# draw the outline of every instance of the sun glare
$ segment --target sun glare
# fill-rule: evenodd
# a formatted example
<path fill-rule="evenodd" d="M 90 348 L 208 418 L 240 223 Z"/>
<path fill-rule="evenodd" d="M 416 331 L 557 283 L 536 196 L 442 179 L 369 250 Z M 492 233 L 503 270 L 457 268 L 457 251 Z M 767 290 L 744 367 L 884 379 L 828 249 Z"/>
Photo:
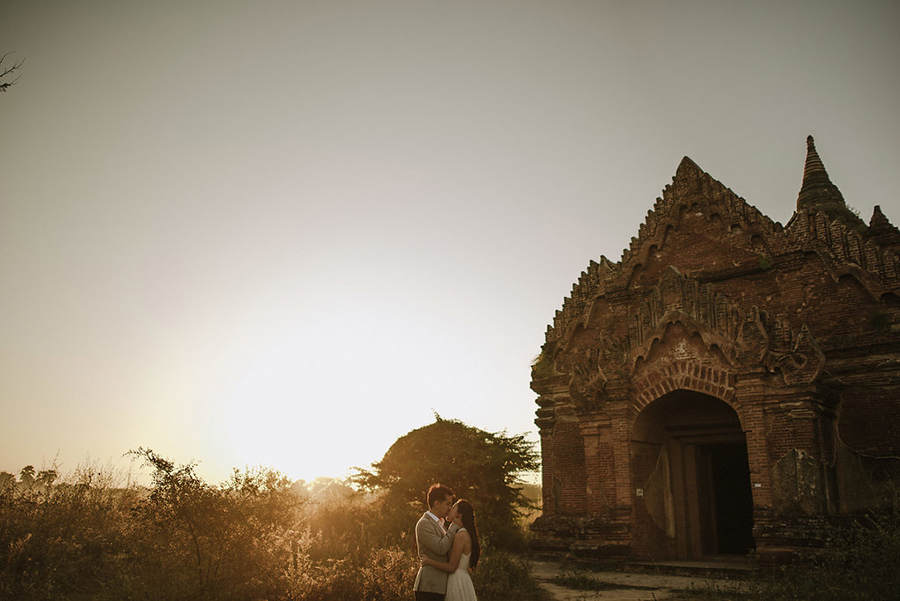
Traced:
<path fill-rule="evenodd" d="M 433 407 L 447 406 L 457 393 L 447 381 L 447 373 L 473 373 L 459 364 L 464 345 L 464 330 L 420 306 L 406 306 L 394 299 L 374 298 L 355 299 L 364 309 L 334 306 L 286 329 L 246 361 L 227 394 L 219 416 L 226 436 L 219 446 L 222 458 L 237 467 L 260 465 L 273 467 L 293 478 L 342 477 L 353 466 L 366 466 L 379 459 L 395 439 L 410 429 L 428 422 Z M 440 389 L 429 393 L 430 401 L 425 404 L 420 395 L 431 386 Z M 460 380 L 454 386 L 465 386 Z"/>

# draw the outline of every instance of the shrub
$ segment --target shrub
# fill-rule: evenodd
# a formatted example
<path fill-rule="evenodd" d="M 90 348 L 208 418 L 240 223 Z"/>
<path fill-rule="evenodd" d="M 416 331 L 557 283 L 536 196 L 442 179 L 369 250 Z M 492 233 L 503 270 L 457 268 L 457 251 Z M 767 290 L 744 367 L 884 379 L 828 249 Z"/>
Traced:
<path fill-rule="evenodd" d="M 134 489 L 116 489 L 111 486 L 115 478 L 111 472 L 98 470 L 96 466 L 86 465 L 78 468 L 73 476 L 66 481 L 58 483 L 56 469 L 34 473 L 30 465 L 21 471 L 19 481 L 5 477 L 0 489 L 0 599 L 64 599 L 72 595 L 95 592 L 105 587 L 116 570 L 117 559 L 125 548 L 126 522 L 130 511 L 139 498 Z"/>
<path fill-rule="evenodd" d="M 380 514 L 372 514 L 373 500 L 344 487 L 341 493 L 320 498 L 301 492 L 278 473 L 264 468 L 234 472 L 229 482 L 212 487 L 196 475 L 193 464 L 178 466 L 150 450 L 140 449 L 135 453 L 153 468 L 151 488 L 117 487 L 114 476 L 88 465 L 59 483 L 54 470 L 23 469 L 18 479 L 10 474 L 0 477 L 0 599 L 37 600 L 106 600 L 263 599 L 274 601 L 357 599 L 368 601 L 413 600 L 413 583 L 420 562 L 409 537 L 390 534 L 399 524 L 385 524 Z M 495 550 L 488 539 L 474 579 L 481 599 L 540 599 L 526 561 L 507 552 Z M 415 518 L 406 525 L 411 532 Z"/>
<path fill-rule="evenodd" d="M 547 594 L 540 587 L 531 575 L 531 567 L 527 559 L 523 556 L 493 547 L 488 540 L 482 542 L 482 554 L 477 567 L 472 576 L 478 598 L 482 601 L 504 601 L 512 599 L 523 601 L 539 601 L 547 598 Z"/>
<path fill-rule="evenodd" d="M 900 586 L 900 512 L 894 509 L 872 513 L 834 531 L 833 539 L 841 542 L 829 553 L 821 556 L 809 558 L 800 557 L 793 565 L 785 566 L 780 573 L 755 583 L 753 592 L 755 597 L 771 599 L 775 601 L 791 599 L 809 599 L 863 601 L 895 598 Z"/>
<path fill-rule="evenodd" d="M 418 557 L 399 549 L 376 549 L 370 556 L 366 564 L 361 571 L 362 598 L 368 601 L 390 601 L 414 598 L 413 585 L 419 566 Z"/>
<path fill-rule="evenodd" d="M 132 541 L 132 556 L 142 559 L 133 566 L 151 597 L 159 599 L 180 598 L 186 591 L 199 598 L 240 599 L 265 597 L 277 592 L 277 584 L 292 558 L 292 535 L 300 524 L 302 499 L 289 490 L 290 482 L 277 472 L 266 469 L 234 471 L 229 482 L 219 487 L 210 486 L 196 475 L 192 463 L 179 467 L 150 450 L 140 449 L 134 452 L 153 468 L 153 485 L 149 497 L 138 506 Z"/>

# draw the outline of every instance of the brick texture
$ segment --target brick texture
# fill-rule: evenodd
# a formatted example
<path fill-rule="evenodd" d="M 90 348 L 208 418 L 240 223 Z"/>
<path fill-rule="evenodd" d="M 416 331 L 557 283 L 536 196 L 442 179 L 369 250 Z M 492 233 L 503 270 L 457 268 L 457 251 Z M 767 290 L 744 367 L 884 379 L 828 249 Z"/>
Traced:
<path fill-rule="evenodd" d="M 868 225 L 848 209 L 830 179 L 810 137 L 803 183 L 794 215 L 786 225 L 777 224 L 685 158 L 617 264 L 604 257 L 590 263 L 556 313 L 532 376 L 543 457 L 544 513 L 535 523 L 536 547 L 585 556 L 691 559 L 724 548 L 721 497 L 747 498 L 748 540 L 764 562 L 822 545 L 822 524 L 880 504 L 888 497 L 887 482 L 900 476 L 900 235 L 876 205 Z M 725 485 L 716 470 L 718 444 L 746 449 L 746 483 Z"/>

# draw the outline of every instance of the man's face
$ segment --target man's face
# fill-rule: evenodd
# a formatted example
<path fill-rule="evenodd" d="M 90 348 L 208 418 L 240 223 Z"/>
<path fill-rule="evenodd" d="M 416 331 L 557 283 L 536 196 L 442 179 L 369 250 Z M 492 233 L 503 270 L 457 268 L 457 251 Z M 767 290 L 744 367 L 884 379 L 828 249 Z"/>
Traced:
<path fill-rule="evenodd" d="M 443 500 L 435 501 L 435 502 L 431 509 L 432 513 L 437 517 L 441 519 L 445 518 L 451 510 L 452 504 L 452 496 L 446 496 Z"/>
<path fill-rule="evenodd" d="M 455 520 L 459 513 L 459 509 L 458 504 L 453 504 L 446 517 L 447 520 L 451 522 Z"/>

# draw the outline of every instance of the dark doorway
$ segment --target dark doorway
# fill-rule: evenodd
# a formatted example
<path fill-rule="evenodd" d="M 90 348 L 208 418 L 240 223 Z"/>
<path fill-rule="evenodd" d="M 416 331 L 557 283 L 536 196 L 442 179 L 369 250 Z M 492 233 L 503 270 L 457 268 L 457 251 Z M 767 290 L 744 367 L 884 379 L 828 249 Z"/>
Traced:
<path fill-rule="evenodd" d="M 715 549 L 709 549 L 712 553 L 745 555 L 755 547 L 752 531 L 752 501 L 748 459 L 746 445 L 742 443 L 702 444 L 703 455 L 707 458 L 710 472 L 711 494 L 710 505 L 714 512 L 712 519 L 715 531 Z"/>
<path fill-rule="evenodd" d="M 693 391 L 677 390 L 664 395 L 646 407 L 636 418 L 632 435 L 633 479 L 640 484 L 647 525 L 633 543 L 636 552 L 647 557 L 679 559 L 696 559 L 718 555 L 745 555 L 756 546 L 752 537 L 753 507 L 746 438 L 736 411 L 720 399 Z"/>

